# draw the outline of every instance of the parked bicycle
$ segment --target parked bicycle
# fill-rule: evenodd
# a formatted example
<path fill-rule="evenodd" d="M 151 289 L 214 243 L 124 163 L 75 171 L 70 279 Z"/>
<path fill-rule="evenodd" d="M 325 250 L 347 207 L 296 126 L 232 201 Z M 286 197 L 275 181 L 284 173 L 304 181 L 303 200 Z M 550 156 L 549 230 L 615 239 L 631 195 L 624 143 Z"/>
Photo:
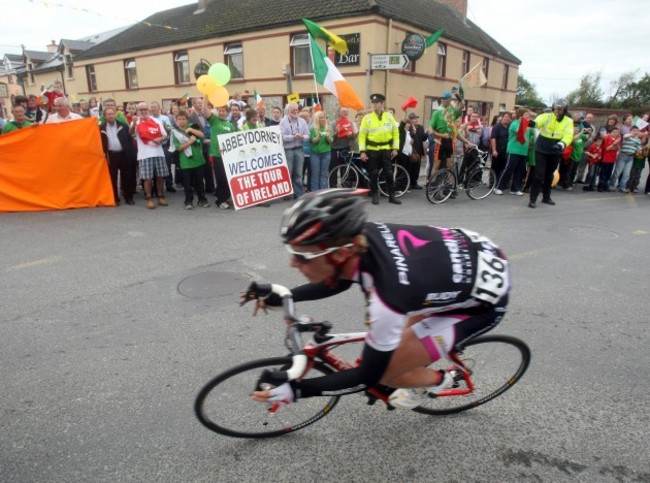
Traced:
<path fill-rule="evenodd" d="M 359 157 L 350 152 L 342 152 L 340 157 L 344 159 L 345 163 L 335 167 L 330 171 L 329 178 L 329 186 L 332 188 L 357 188 L 362 179 L 365 187 L 369 187 L 370 179 L 370 174 L 364 166 Z M 410 189 L 410 178 L 406 169 L 399 164 L 393 163 L 393 180 L 395 191 L 395 197 L 401 197 Z M 379 170 L 378 179 L 378 188 L 380 193 L 385 197 L 389 196 L 386 184 L 386 175 L 383 168 Z"/>
<path fill-rule="evenodd" d="M 442 203 L 457 193 L 458 190 L 464 190 L 470 198 L 477 200 L 485 198 L 493 192 L 497 181 L 495 172 L 489 167 L 487 167 L 488 152 L 474 148 L 477 152 L 476 160 L 465 170 L 465 173 L 460 173 L 460 166 L 456 163 L 452 169 L 445 168 L 439 170 L 430 177 L 426 187 L 426 196 L 429 202 L 436 204 Z"/>
<path fill-rule="evenodd" d="M 365 332 L 331 334 L 332 325 L 328 322 L 317 322 L 294 315 L 294 304 L 290 294 L 283 298 L 284 319 L 287 325 L 285 344 L 289 351 L 287 356 L 260 359 L 236 366 L 215 377 L 202 388 L 196 399 L 194 407 L 196 416 L 205 427 L 222 435 L 245 438 L 275 437 L 296 431 L 312 424 L 331 413 L 341 396 L 308 397 L 286 407 L 277 403 L 262 403 L 251 400 L 251 391 L 273 387 L 260 383 L 262 374 L 266 382 L 271 374 L 276 386 L 288 381 L 320 376 L 352 368 L 359 364 L 360 358 L 351 363 L 334 350 L 351 344 L 362 344 L 367 336 Z M 454 381 L 451 387 L 432 397 L 413 411 L 429 415 L 453 414 L 482 405 L 502 394 L 518 382 L 529 366 L 531 353 L 527 345 L 517 338 L 500 335 L 487 335 L 477 337 L 466 344 L 462 352 L 454 353 L 430 366 L 450 372 Z M 394 389 L 382 385 L 366 389 L 367 404 L 372 405 L 379 400 L 392 409 L 387 399 Z M 249 289 L 258 297 L 266 297 L 271 291 L 271 286 L 254 284 Z M 304 343 L 301 334 L 309 334 L 309 339 Z"/>

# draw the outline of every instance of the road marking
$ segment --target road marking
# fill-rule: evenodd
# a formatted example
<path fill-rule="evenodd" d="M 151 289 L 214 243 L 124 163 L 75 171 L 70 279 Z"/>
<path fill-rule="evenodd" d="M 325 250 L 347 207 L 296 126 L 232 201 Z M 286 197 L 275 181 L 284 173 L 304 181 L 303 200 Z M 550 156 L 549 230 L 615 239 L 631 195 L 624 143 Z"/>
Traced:
<path fill-rule="evenodd" d="M 44 258 L 11 266 L 6 269 L 6 271 L 14 271 L 32 267 L 54 263 L 58 262 L 62 258 L 58 256 L 54 256 L 52 257 Z"/>
<path fill-rule="evenodd" d="M 633 234 L 638 235 L 646 235 L 650 234 L 650 232 L 643 230 L 636 230 L 638 231 L 634 231 Z"/>
<path fill-rule="evenodd" d="M 550 251 L 555 248 L 553 247 L 549 247 L 541 249 L 529 251 L 507 256 L 509 261 L 510 260 L 520 260 L 524 258 L 534 257 L 546 252 Z"/>

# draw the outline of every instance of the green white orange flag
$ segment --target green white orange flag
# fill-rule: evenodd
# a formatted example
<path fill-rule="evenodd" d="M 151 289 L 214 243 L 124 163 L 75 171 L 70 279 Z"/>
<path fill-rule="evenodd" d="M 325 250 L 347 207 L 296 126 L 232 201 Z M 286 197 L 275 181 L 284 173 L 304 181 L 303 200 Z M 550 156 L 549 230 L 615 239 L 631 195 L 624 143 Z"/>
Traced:
<path fill-rule="evenodd" d="M 354 90 L 348 81 L 346 81 L 339 71 L 318 45 L 312 36 L 310 36 L 311 49 L 314 71 L 314 75 L 317 82 L 322 85 L 329 91 L 336 96 L 341 106 L 351 108 L 359 111 L 364 108 L 364 104 Z"/>
<path fill-rule="evenodd" d="M 307 19 L 303 18 L 302 20 L 304 24 L 313 38 L 325 40 L 337 52 L 342 55 L 348 54 L 348 47 L 346 41 L 330 31 Z"/>
<path fill-rule="evenodd" d="M 482 62 L 479 62 L 466 74 L 460 79 L 459 83 L 463 89 L 467 89 L 475 87 L 480 87 L 486 84 L 487 80 L 485 75 L 482 69 Z"/>
<path fill-rule="evenodd" d="M 432 46 L 443 34 L 444 33 L 444 29 L 440 29 L 425 39 L 425 47 L 428 48 Z"/>
<path fill-rule="evenodd" d="M 255 90 L 253 95 L 254 95 L 256 103 L 258 109 L 264 107 L 263 100 L 262 96 Z"/>

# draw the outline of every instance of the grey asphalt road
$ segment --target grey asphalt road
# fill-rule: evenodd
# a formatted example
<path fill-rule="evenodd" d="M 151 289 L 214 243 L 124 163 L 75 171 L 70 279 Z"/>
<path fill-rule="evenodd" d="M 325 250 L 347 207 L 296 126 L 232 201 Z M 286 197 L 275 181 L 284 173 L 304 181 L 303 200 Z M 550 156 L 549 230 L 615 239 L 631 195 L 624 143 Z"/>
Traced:
<path fill-rule="evenodd" d="M 463 194 L 441 206 L 429 205 L 421 191 L 404 196 L 402 206 L 368 206 L 370 220 L 466 227 L 484 234 L 502 246 L 512 261 L 514 288 L 508 317 L 494 332 L 523 337 L 534 351 L 530 370 L 516 387 L 491 403 L 457 416 L 434 417 L 367 406 L 362 395 L 348 396 L 327 418 L 297 433 L 272 440 L 245 441 L 217 435 L 202 427 L 193 416 L 192 404 L 200 387 L 223 369 L 248 360 L 284 354 L 282 323 L 276 314 L 255 318 L 235 304 L 238 291 L 251 280 L 275 281 L 291 286 L 302 281 L 291 269 L 278 237 L 279 219 L 288 202 L 238 212 L 209 209 L 182 210 L 182 194 L 170 195 L 171 206 L 147 212 L 140 198 L 136 207 L 0 215 L 0 482 L 229 481 L 586 481 L 650 481 L 648 343 L 648 277 L 650 273 L 650 196 L 574 191 L 553 193 L 558 205 L 529 209 L 524 199 L 507 195 L 474 202 Z M 355 288 L 334 299 L 302 304 L 299 311 L 334 322 L 338 331 L 362 330 L 363 297 Z"/>

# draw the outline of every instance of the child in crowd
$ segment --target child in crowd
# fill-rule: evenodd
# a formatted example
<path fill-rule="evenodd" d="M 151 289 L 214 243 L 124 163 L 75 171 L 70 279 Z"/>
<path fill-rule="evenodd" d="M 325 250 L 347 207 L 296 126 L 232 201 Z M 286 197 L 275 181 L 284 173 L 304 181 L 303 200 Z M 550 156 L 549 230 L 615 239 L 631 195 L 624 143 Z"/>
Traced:
<path fill-rule="evenodd" d="M 562 187 L 566 190 L 572 190 L 578 167 L 581 161 L 585 151 L 585 144 L 589 138 L 585 133 L 585 129 L 580 127 L 580 125 L 574 125 L 574 137 L 571 145 L 572 149 L 566 169 L 565 175 L 561 181 Z"/>
<path fill-rule="evenodd" d="M 202 152 L 201 141 L 204 135 L 202 130 L 193 128 L 188 124 L 189 117 L 186 111 L 182 109 L 176 116 L 176 125 L 171 132 L 172 145 L 178 151 L 185 194 L 185 209 L 190 211 L 193 207 L 193 190 L 196 191 L 198 199 L 198 206 L 203 207 L 209 207 L 210 205 L 206 197 L 203 182 L 203 174 L 206 166 L 206 162 Z"/>
<path fill-rule="evenodd" d="M 603 153 L 601 167 L 599 175 L 599 181 L 597 191 L 602 192 L 609 191 L 608 185 L 610 180 L 619 149 L 621 140 L 618 127 L 614 127 L 609 134 L 605 135 L 602 145 Z"/>
<path fill-rule="evenodd" d="M 618 192 L 629 192 L 626 187 L 634 159 L 635 153 L 640 149 L 642 144 L 639 135 L 639 128 L 636 126 L 630 126 L 626 134 L 620 136 L 622 140 L 618 154 L 614 171 L 608 186 L 610 191 L 614 191 L 618 188 Z"/>
<path fill-rule="evenodd" d="M 600 171 L 602 159 L 602 147 L 603 139 L 599 134 L 586 151 L 589 161 L 589 166 L 584 188 L 582 189 L 585 191 L 595 191 L 596 183 Z"/>
<path fill-rule="evenodd" d="M 650 146 L 648 142 L 648 137 L 645 137 L 640 148 L 635 153 L 633 163 L 628 182 L 626 188 L 628 192 L 637 193 L 639 192 L 638 187 L 643 169 L 650 150 Z"/>

